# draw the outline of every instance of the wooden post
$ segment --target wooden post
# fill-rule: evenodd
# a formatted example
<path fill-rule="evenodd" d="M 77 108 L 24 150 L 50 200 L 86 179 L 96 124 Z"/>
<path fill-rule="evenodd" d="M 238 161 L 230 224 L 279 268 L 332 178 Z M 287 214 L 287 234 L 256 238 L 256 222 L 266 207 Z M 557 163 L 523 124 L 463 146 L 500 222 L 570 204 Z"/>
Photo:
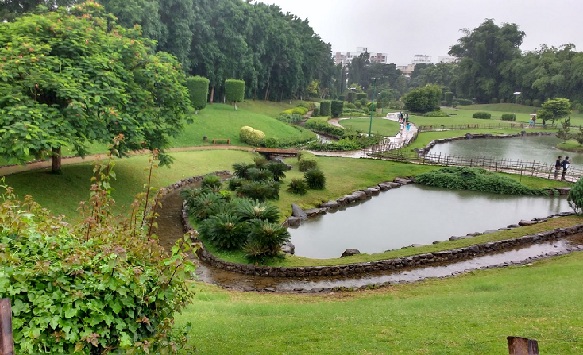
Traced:
<path fill-rule="evenodd" d="M 10 299 L 0 299 L 0 355 L 14 355 L 13 338 L 11 317 L 12 316 L 11 312 Z"/>
<path fill-rule="evenodd" d="M 532 339 L 517 337 L 507 336 L 508 343 L 508 347 L 509 355 L 539 355 L 538 341 Z"/>

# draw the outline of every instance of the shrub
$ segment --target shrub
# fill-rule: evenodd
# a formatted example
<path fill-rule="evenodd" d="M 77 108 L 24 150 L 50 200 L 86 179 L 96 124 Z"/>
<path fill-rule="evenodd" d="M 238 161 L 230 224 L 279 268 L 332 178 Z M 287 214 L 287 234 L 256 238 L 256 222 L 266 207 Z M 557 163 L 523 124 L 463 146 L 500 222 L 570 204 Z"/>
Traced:
<path fill-rule="evenodd" d="M 319 119 L 310 119 L 305 123 L 305 127 L 314 131 L 330 135 L 337 137 L 341 137 L 344 133 L 344 130 L 340 127 L 334 126 L 328 123 L 323 119 L 317 118 Z"/>
<path fill-rule="evenodd" d="M 499 100 L 496 98 L 491 98 L 490 101 L 491 104 L 495 104 L 499 103 Z"/>
<path fill-rule="evenodd" d="M 311 117 L 318 117 L 320 114 L 320 109 L 319 107 L 315 107 L 313 110 Z"/>
<path fill-rule="evenodd" d="M 356 100 L 361 101 L 361 103 L 364 98 L 365 102 L 367 98 L 367 94 L 365 93 L 356 93 Z"/>
<path fill-rule="evenodd" d="M 530 99 L 525 99 L 523 103 L 525 104 L 523 105 L 530 106 L 532 105 L 532 100 Z"/>
<path fill-rule="evenodd" d="M 237 199 L 235 202 L 234 200 L 232 209 L 239 220 L 244 222 L 249 221 L 256 219 L 262 220 L 266 220 L 273 223 L 278 222 L 280 216 L 278 208 L 270 204 L 264 203 L 257 200 L 246 199 Z"/>
<path fill-rule="evenodd" d="M 234 216 L 228 213 L 222 213 L 211 216 L 199 224 L 198 231 L 201 237 L 206 241 L 210 243 L 214 246 L 222 250 L 236 250 L 241 248 L 244 244 L 246 240 L 246 237 L 244 225 Z"/>
<path fill-rule="evenodd" d="M 293 124 L 297 124 L 303 120 L 303 116 L 298 114 L 286 113 L 285 111 L 281 113 L 280 113 L 277 119 L 280 121 Z"/>
<path fill-rule="evenodd" d="M 186 81 L 186 85 L 188 89 L 190 98 L 192 105 L 197 111 L 205 108 L 207 101 L 209 86 L 209 79 L 196 75 L 198 76 L 190 76 Z"/>
<path fill-rule="evenodd" d="M 244 180 L 245 179 L 237 178 L 233 178 L 229 180 L 228 179 L 229 189 L 230 191 L 234 191 L 238 189 L 242 184 Z"/>
<path fill-rule="evenodd" d="M 222 183 L 221 179 L 218 176 L 214 175 L 206 175 L 203 179 L 201 183 L 201 188 L 216 191 L 220 190 Z"/>
<path fill-rule="evenodd" d="M 532 102 L 532 106 L 539 107 L 541 106 L 541 100 L 537 99 L 533 99 Z"/>
<path fill-rule="evenodd" d="M 261 260 L 267 257 L 277 256 L 280 252 L 282 244 L 290 239 L 290 235 L 286 228 L 279 224 L 260 220 L 255 220 L 250 223 L 250 227 L 248 230 L 248 240 L 244 248 L 247 257 L 251 260 Z"/>
<path fill-rule="evenodd" d="M 516 121 L 516 115 L 514 114 L 509 114 L 505 113 L 507 114 L 502 114 L 501 119 L 501 120 L 506 121 Z"/>
<path fill-rule="evenodd" d="M 346 102 L 344 105 L 344 109 L 355 109 L 356 107 L 356 105 L 354 103 L 350 102 Z"/>
<path fill-rule="evenodd" d="M 449 91 L 447 93 L 446 91 L 444 95 L 445 99 L 445 103 L 447 106 L 451 106 L 453 102 L 453 98 L 454 96 L 453 92 Z"/>
<path fill-rule="evenodd" d="M 459 167 L 448 167 L 418 175 L 415 180 L 418 183 L 436 187 L 451 189 L 479 191 L 510 195 L 541 195 L 546 194 L 546 191 L 541 189 L 532 189 L 523 185 L 519 182 L 510 178 L 493 173 L 479 168 Z"/>
<path fill-rule="evenodd" d="M 321 190 L 325 188 L 325 185 L 326 179 L 323 172 L 321 170 L 317 169 L 310 169 L 304 173 L 304 178 L 309 189 Z"/>
<path fill-rule="evenodd" d="M 330 111 L 332 117 L 339 117 L 341 114 L 342 116 L 343 106 L 343 101 L 335 100 L 331 102 Z"/>
<path fill-rule="evenodd" d="M 236 163 L 232 165 L 234 171 L 234 175 L 239 178 L 244 179 L 248 178 L 247 177 L 247 171 L 251 168 L 255 167 L 255 164 Z"/>
<path fill-rule="evenodd" d="M 245 89 L 245 81 L 241 80 L 231 79 L 225 79 L 225 92 L 226 100 L 235 104 L 235 109 L 237 108 L 236 103 L 244 101 Z"/>
<path fill-rule="evenodd" d="M 29 197 L 22 201 L 17 200 L 10 189 L 4 186 L 0 187 L 0 244 L 2 248 L 0 260 L 0 298 L 10 298 L 12 306 L 12 325 L 15 353 L 90 353 L 171 352 L 171 350 L 160 351 L 165 343 L 169 349 L 173 344 L 169 338 L 173 316 L 189 302 L 191 293 L 186 282 L 194 268 L 184 254 L 187 250 L 177 246 L 170 255 L 155 240 L 147 235 L 150 216 L 142 220 L 136 210 L 130 211 L 128 218 L 111 216 L 108 209 L 112 204 L 105 179 L 93 184 L 92 195 L 81 224 L 72 227 L 64 223 L 61 217 L 53 217 Z"/>
<path fill-rule="evenodd" d="M 317 161 L 315 160 L 307 159 L 303 159 L 299 161 L 299 171 L 304 172 L 308 171 L 308 170 L 317 168 Z"/>
<path fill-rule="evenodd" d="M 214 192 L 202 192 L 191 199 L 186 199 L 186 206 L 189 212 L 196 220 L 201 221 L 206 219 L 212 215 L 216 214 L 219 211 L 224 209 L 224 205 L 226 202 L 221 194 Z"/>
<path fill-rule="evenodd" d="M 247 174 L 246 178 L 252 181 L 266 181 L 271 180 L 273 179 L 273 175 L 268 169 L 254 167 L 247 170 Z"/>
<path fill-rule="evenodd" d="M 261 201 L 264 201 L 268 199 L 279 199 L 279 193 L 280 183 L 273 181 L 243 181 L 240 187 L 236 190 L 239 197 L 245 197 Z"/>
<path fill-rule="evenodd" d="M 429 112 L 428 112 L 422 115 L 425 117 L 449 117 L 449 115 L 445 112 L 441 110 L 437 110 Z"/>
<path fill-rule="evenodd" d="M 264 147 L 271 148 L 277 148 L 281 146 L 282 145 L 278 138 L 271 137 L 263 140 L 262 146 Z"/>
<path fill-rule="evenodd" d="M 460 98 L 456 98 L 457 104 L 460 106 L 468 106 L 473 104 L 473 101 L 469 99 Z"/>
<path fill-rule="evenodd" d="M 308 186 L 305 180 L 301 179 L 292 179 L 289 185 L 288 186 L 287 191 L 293 194 L 301 195 L 305 195 L 307 193 L 308 187 Z"/>
<path fill-rule="evenodd" d="M 320 116 L 327 117 L 329 117 L 331 114 L 331 101 L 323 101 L 321 102 L 320 103 Z"/>
<path fill-rule="evenodd" d="M 240 139 L 244 142 L 251 145 L 257 146 L 262 142 L 265 137 L 265 136 L 264 132 L 251 128 L 253 127 L 247 126 L 243 126 L 240 130 Z"/>
<path fill-rule="evenodd" d="M 265 165 L 266 169 L 270 171 L 275 181 L 279 181 L 281 178 L 285 178 L 285 171 L 289 170 L 287 165 L 281 162 L 276 161 L 272 161 Z"/>
<path fill-rule="evenodd" d="M 581 215 L 583 214 L 583 179 L 579 179 L 574 185 L 571 189 L 568 196 L 568 202 L 570 206 L 576 214 Z"/>
<path fill-rule="evenodd" d="M 491 118 L 491 114 L 486 112 L 477 112 L 472 115 L 473 118 L 482 119 L 489 119 Z"/>
<path fill-rule="evenodd" d="M 403 97 L 403 101 L 406 109 L 415 112 L 424 113 L 435 110 L 439 108 L 439 104 L 442 93 L 441 88 L 437 85 L 432 84 L 421 88 L 413 89 Z"/>

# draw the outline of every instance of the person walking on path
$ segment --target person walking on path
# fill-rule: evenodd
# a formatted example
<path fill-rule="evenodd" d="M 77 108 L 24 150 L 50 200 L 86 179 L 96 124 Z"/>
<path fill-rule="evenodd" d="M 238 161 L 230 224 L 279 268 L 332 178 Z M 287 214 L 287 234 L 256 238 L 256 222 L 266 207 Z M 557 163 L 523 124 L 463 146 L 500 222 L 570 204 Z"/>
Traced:
<path fill-rule="evenodd" d="M 569 156 L 565 156 L 567 157 L 562 161 L 561 165 L 562 167 L 562 179 L 560 180 L 566 180 L 566 175 L 567 169 L 568 169 L 570 165 Z"/>
<path fill-rule="evenodd" d="M 558 178 L 559 170 L 561 169 L 562 165 L 562 156 L 558 156 L 558 157 L 555 163 L 554 178 L 556 181 Z"/>

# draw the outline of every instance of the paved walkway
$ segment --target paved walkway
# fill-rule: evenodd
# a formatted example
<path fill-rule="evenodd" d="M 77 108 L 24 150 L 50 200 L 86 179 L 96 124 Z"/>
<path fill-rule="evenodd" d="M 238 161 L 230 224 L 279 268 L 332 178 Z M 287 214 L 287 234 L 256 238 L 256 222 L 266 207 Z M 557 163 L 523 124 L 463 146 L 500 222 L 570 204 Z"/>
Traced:
<path fill-rule="evenodd" d="M 385 137 L 382 143 L 388 146 L 390 145 L 391 149 L 396 149 L 401 148 L 409 144 L 410 140 L 416 135 L 418 130 L 416 126 L 411 123 L 409 130 L 403 129 L 403 132 L 398 132 L 395 136 Z M 368 157 L 363 149 L 360 150 L 335 152 L 323 151 L 311 151 L 314 155 L 319 156 L 344 157 L 353 158 L 361 158 Z M 350 118 L 333 118 L 328 121 L 329 124 L 340 127 L 343 127 L 340 122 Z M 393 113 L 389 113 L 383 118 L 393 121 L 398 122 L 398 112 Z"/>

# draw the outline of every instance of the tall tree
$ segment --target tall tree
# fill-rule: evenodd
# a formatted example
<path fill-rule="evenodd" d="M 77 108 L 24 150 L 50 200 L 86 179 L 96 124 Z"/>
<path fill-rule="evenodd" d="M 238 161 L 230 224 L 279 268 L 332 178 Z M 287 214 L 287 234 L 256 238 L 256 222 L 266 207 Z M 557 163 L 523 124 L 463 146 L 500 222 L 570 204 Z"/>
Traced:
<path fill-rule="evenodd" d="M 462 30 L 464 36 L 459 39 L 457 43 L 450 48 L 449 54 L 459 58 L 459 64 L 458 93 L 467 97 L 475 97 L 478 102 L 489 102 L 491 98 L 496 98 L 507 95 L 507 92 L 501 92 L 500 85 L 503 80 L 502 71 L 506 64 L 521 55 L 519 47 L 522 43 L 525 33 L 519 30 L 517 24 L 504 24 L 500 27 L 496 25 L 492 19 L 486 19 L 480 26 L 471 31 L 467 29 Z"/>
<path fill-rule="evenodd" d="M 144 148 L 162 150 L 169 142 L 169 137 L 181 132 L 183 116 L 189 103 L 184 74 L 175 58 L 166 53 L 153 53 L 153 42 L 141 37 L 138 30 L 122 28 L 104 13 L 102 6 L 94 2 L 88 2 L 71 8 L 60 8 L 56 11 L 40 15 L 23 16 L 12 22 L 0 23 L 0 57 L 5 59 L 0 65 L 0 156 L 23 162 L 32 153 L 50 152 L 53 157 L 53 171 L 60 170 L 61 146 L 70 146 L 80 155 L 86 154 L 86 144 L 93 142 L 110 143 L 114 137 L 123 137 L 118 153 Z"/>
<path fill-rule="evenodd" d="M 75 0 L 0 0 L 0 22 L 3 20 L 11 20 L 23 14 L 35 12 L 39 6 L 41 6 L 49 10 L 54 11 L 60 6 L 70 6 L 81 1 Z"/>

